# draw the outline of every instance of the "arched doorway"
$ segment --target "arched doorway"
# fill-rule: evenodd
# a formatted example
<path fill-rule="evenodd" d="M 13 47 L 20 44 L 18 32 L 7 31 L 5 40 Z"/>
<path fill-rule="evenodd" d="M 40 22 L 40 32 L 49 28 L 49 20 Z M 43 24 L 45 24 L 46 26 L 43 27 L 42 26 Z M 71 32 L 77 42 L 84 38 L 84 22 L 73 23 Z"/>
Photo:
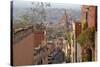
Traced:
<path fill-rule="evenodd" d="M 87 61 L 92 61 L 92 49 L 91 48 L 87 48 L 86 50 L 87 54 Z"/>
<path fill-rule="evenodd" d="M 39 60 L 37 64 L 39 65 L 42 64 L 42 60 Z"/>
<path fill-rule="evenodd" d="M 89 47 L 84 47 L 82 51 L 82 61 L 84 62 L 88 61 L 92 61 L 92 57 L 93 53 L 92 55 L 92 49 Z"/>

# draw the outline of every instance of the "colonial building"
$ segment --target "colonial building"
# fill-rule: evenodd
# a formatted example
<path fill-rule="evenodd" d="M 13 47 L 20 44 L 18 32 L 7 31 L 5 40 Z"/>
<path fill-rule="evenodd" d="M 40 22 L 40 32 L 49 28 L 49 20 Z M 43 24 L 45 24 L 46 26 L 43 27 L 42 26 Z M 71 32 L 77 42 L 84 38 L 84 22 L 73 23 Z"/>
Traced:
<path fill-rule="evenodd" d="M 47 43 L 46 34 L 46 30 L 44 29 L 40 30 L 33 31 L 35 32 L 32 34 L 34 34 L 33 39 L 33 43 L 34 41 L 33 45 L 34 43 L 33 48 L 34 46 L 33 51 L 33 64 L 47 64 L 48 62 L 48 52 Z M 43 28 L 43 27 L 42 26 L 42 28 Z"/>
<path fill-rule="evenodd" d="M 33 26 L 26 26 L 28 27 L 17 29 L 15 30 L 13 34 L 13 42 L 12 47 L 13 45 L 12 49 L 13 53 L 11 54 L 13 54 L 12 65 L 17 66 L 21 65 L 25 65 L 40 64 L 47 64 L 48 62 L 48 55 L 46 43 L 47 42 L 46 39 L 46 31 L 45 30 L 39 31 L 37 31 L 33 30 Z"/>
<path fill-rule="evenodd" d="M 87 23 L 87 27 L 89 28 L 93 27 L 97 28 L 97 6 L 91 6 L 83 5 L 81 9 L 82 13 L 81 19 L 82 21 L 82 23 Z"/>
<path fill-rule="evenodd" d="M 96 38 L 98 38 L 94 36 L 97 36 L 97 6 L 93 6 L 89 5 L 91 6 L 83 5 L 81 9 L 82 13 L 81 21 L 82 23 L 82 27 L 85 27 L 85 29 L 84 29 L 82 28 L 82 30 L 87 30 L 86 29 L 91 30 L 91 29 L 96 31 L 93 33 L 96 35 L 91 35 L 95 37 L 94 41 L 95 39 L 95 43 L 93 48 L 91 45 L 91 43 L 87 45 L 84 46 L 87 46 L 83 48 L 87 49 L 85 48 L 89 49 L 90 53 L 89 51 L 89 55 L 91 52 L 91 57 L 92 59 L 91 60 L 96 60 L 96 55 L 97 51 L 96 52 L 97 49 L 96 44 L 97 46 L 96 41 L 97 43 Z M 84 25 L 85 24 L 87 25 Z M 95 58 L 95 59 L 94 59 L 94 58 Z"/>

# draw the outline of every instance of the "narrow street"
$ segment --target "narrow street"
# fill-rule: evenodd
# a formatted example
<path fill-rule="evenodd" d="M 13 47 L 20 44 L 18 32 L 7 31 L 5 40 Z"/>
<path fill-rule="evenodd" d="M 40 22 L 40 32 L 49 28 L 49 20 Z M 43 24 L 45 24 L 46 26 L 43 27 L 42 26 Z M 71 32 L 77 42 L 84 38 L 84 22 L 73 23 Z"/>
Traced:
<path fill-rule="evenodd" d="M 68 63 L 82 62 L 89 61 L 95 61 L 96 59 L 96 46 L 95 44 L 97 28 L 96 24 L 96 15 L 97 7 L 95 6 L 77 5 L 72 5 L 79 8 L 75 8 L 71 6 L 69 6 L 65 4 L 65 8 L 63 5 L 64 4 L 55 4 L 39 2 L 35 3 L 36 2 L 28 2 L 26 3 L 30 5 L 30 7 L 26 7 L 27 5 L 23 7 L 24 6 L 20 7 L 16 8 L 17 5 L 19 5 L 15 3 L 13 7 L 14 8 L 16 9 L 14 12 L 14 16 L 12 30 L 12 64 L 15 65 L 32 65 L 49 64 Z M 24 1 L 22 4 L 26 4 Z M 18 8 L 22 9 L 20 11 Z M 60 8 L 57 7 L 59 6 Z M 12 3 L 13 5 L 13 2 Z M 26 9 L 27 8 L 29 9 Z"/>

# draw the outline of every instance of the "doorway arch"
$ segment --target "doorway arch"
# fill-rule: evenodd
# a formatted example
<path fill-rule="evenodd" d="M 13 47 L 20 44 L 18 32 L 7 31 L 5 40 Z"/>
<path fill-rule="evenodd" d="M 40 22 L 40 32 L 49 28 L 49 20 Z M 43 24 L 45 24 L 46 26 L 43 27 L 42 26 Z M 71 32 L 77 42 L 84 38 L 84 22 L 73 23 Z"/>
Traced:
<path fill-rule="evenodd" d="M 87 61 L 92 61 L 92 49 L 91 48 L 87 48 L 86 50 L 87 54 Z"/>

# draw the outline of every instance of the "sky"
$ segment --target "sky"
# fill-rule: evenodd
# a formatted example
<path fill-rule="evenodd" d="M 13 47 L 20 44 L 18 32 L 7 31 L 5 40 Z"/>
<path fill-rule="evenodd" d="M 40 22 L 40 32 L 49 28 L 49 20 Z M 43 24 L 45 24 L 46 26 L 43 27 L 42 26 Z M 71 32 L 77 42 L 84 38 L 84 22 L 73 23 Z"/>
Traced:
<path fill-rule="evenodd" d="M 15 16 L 18 16 L 22 14 L 25 12 L 24 8 L 26 9 L 27 7 L 28 9 L 32 7 L 32 2 L 37 3 L 35 1 L 16 1 L 16 0 L 13 1 L 13 3 L 14 5 L 13 6 L 14 7 L 14 14 L 15 14 Z M 67 4 L 67 3 L 50 3 L 50 7 L 49 8 L 57 8 L 57 9 L 62 9 L 63 8 L 63 9 L 72 9 L 79 12 L 81 11 L 81 8 L 80 7 L 82 6 L 77 4 Z M 57 17 L 62 16 L 60 14 L 62 14 L 61 11 L 60 12 L 56 10 L 56 12 L 54 17 L 54 10 L 52 14 L 52 11 L 50 12 L 50 15 L 48 14 L 49 15 L 49 20 L 52 19 L 54 21 L 54 19 L 51 18 L 57 18 Z M 23 9 L 24 11 L 22 12 Z M 58 12 L 60 13 L 58 14 Z M 15 17 L 18 18 L 18 17 Z M 17 8 L 19 8 L 17 9 Z M 80 14 L 80 13 L 79 13 Z M 53 14 L 53 15 L 52 15 Z M 56 15 L 57 14 L 57 15 Z M 76 15 L 76 14 L 75 14 Z M 55 20 L 56 20 L 56 19 Z"/>
<path fill-rule="evenodd" d="M 81 5 L 76 4 L 72 4 L 62 3 L 50 3 L 51 7 L 50 5 L 50 8 L 62 8 L 69 9 L 72 8 L 70 9 L 80 10 Z M 15 0 L 14 3 L 14 7 L 21 7 L 19 8 L 24 7 L 31 7 L 31 1 L 17 1 Z"/>

